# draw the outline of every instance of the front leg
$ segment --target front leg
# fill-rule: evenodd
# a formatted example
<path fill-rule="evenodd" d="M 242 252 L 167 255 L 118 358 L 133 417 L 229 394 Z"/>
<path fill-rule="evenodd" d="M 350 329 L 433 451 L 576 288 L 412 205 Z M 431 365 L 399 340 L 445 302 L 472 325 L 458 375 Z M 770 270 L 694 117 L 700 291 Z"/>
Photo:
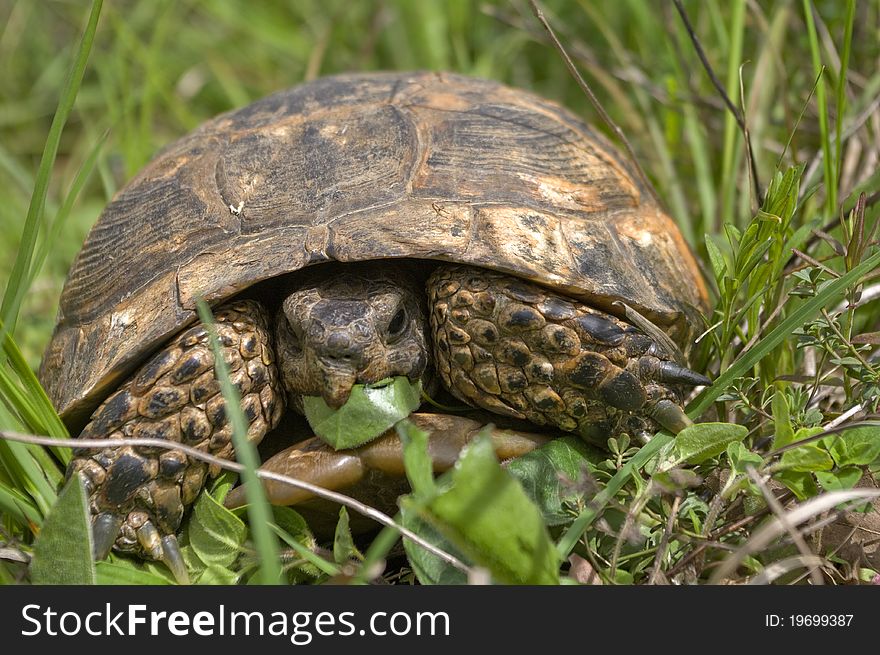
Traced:
<path fill-rule="evenodd" d="M 608 436 L 626 432 L 643 440 L 662 427 L 678 433 L 689 422 L 681 406 L 685 388 L 711 382 L 706 378 L 675 363 L 661 345 L 636 327 L 592 307 L 517 278 L 467 266 L 440 265 L 428 281 L 431 309 L 431 321 L 437 370 L 448 389 L 461 400 L 499 414 L 528 420 L 538 425 L 552 425 L 602 444 Z"/>
<path fill-rule="evenodd" d="M 68 468 L 68 477 L 79 471 L 85 482 L 92 517 L 96 559 L 104 558 L 111 548 L 166 562 L 179 579 L 186 576 L 176 539 L 185 510 L 196 499 L 208 475 L 215 476 L 220 470 L 172 449 L 127 446 L 96 451 L 77 451 Z M 145 364 L 95 411 L 80 438 L 159 438 L 185 444 L 226 459 L 234 458 L 231 429 L 215 372 L 214 357 L 204 325 L 197 325 L 183 332 Z M 280 391 L 266 310 L 257 302 L 248 300 L 228 303 L 215 311 L 216 326 L 222 355 L 241 398 L 241 407 L 248 423 L 247 439 L 257 444 L 278 422 L 283 411 L 283 395 Z"/>

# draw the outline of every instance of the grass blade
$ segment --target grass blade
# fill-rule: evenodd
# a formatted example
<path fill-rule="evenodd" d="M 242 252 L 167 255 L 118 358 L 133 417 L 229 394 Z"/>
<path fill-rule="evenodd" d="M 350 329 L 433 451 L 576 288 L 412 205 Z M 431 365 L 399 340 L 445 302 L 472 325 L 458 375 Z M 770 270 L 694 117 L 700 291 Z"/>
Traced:
<path fill-rule="evenodd" d="M 820 76 L 816 89 L 821 143 L 823 155 L 824 179 L 826 190 L 826 211 L 830 216 L 834 214 L 837 202 L 837 186 L 834 176 L 834 161 L 832 157 L 828 126 L 828 111 L 824 78 L 822 74 L 824 70 L 821 60 L 818 39 L 811 0 L 803 0 L 804 17 L 806 23 L 812 61 L 815 75 Z"/>
<path fill-rule="evenodd" d="M 842 169 L 842 131 L 846 106 L 846 84 L 852 41 L 852 37 L 855 14 L 855 0 L 847 0 L 844 43 L 837 82 L 837 93 L 835 139 L 835 161 L 836 165 L 835 174 L 835 192 L 839 191 L 836 187 L 840 180 Z"/>
<path fill-rule="evenodd" d="M 34 545 L 34 555 L 30 569 L 34 584 L 90 585 L 95 583 L 95 564 L 92 557 L 92 541 L 88 503 L 83 483 L 79 476 L 73 476 L 60 494 L 57 502 L 48 516 Z"/>
<path fill-rule="evenodd" d="M 259 578 L 263 584 L 279 584 L 282 580 L 279 545 L 271 527 L 274 519 L 263 488 L 255 472 L 259 465 L 259 460 L 255 447 L 246 439 L 247 425 L 241 408 L 239 394 L 231 382 L 228 369 L 222 356 L 213 318 L 209 307 L 201 300 L 198 305 L 198 314 L 208 332 L 215 361 L 216 373 L 226 405 L 226 411 L 233 429 L 232 436 L 237 460 L 245 467 L 242 476 L 246 489 L 249 523 L 253 536 L 257 553 L 261 561 Z"/>
<path fill-rule="evenodd" d="M 103 0 L 92 0 L 91 13 L 76 56 L 70 70 L 46 140 L 36 178 L 23 232 L 21 243 L 11 275 L 0 308 L 4 327 L 0 329 L 14 332 L 19 310 L 31 277 L 31 264 L 40 224 L 45 206 L 50 176 L 55 160 L 63 129 L 75 101 L 83 76 L 95 34 Z"/>

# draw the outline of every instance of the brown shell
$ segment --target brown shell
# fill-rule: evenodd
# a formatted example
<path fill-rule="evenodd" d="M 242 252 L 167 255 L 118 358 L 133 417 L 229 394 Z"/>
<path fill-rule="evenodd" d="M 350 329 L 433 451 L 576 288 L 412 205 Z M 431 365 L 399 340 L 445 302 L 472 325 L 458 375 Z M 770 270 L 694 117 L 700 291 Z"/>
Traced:
<path fill-rule="evenodd" d="M 77 425 L 140 361 L 195 318 L 196 298 L 219 301 L 259 281 L 320 262 L 412 257 L 475 264 L 531 279 L 620 314 L 610 303 L 620 298 L 663 326 L 682 344 L 692 335 L 697 309 L 706 307 L 706 291 L 693 257 L 674 222 L 655 204 L 621 154 L 570 112 L 532 94 L 493 82 L 443 72 L 355 74 L 329 77 L 272 95 L 237 111 L 221 115 L 165 149 L 114 198 L 91 231 L 71 269 L 62 294 L 56 329 L 44 356 L 40 376 L 55 406 L 70 425 Z"/>

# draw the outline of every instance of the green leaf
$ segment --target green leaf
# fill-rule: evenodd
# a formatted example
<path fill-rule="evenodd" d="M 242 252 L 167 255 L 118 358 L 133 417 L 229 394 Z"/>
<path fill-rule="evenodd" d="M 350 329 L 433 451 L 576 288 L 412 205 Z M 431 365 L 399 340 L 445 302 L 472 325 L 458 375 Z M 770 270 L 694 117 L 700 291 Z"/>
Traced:
<path fill-rule="evenodd" d="M 746 473 L 746 467 L 750 465 L 757 469 L 763 464 L 763 458 L 759 455 L 747 449 L 740 441 L 729 443 L 727 449 L 727 453 L 730 464 L 735 473 Z"/>
<path fill-rule="evenodd" d="M 467 576 L 465 572 L 442 559 L 411 540 L 404 538 L 403 544 L 410 566 L 421 584 L 440 584 L 444 585 L 455 584 L 467 584 Z M 413 510 L 413 497 L 405 496 L 400 500 L 402 525 L 432 544 L 462 560 L 467 560 L 455 547 L 427 522 L 419 518 L 418 512 Z"/>
<path fill-rule="evenodd" d="M 778 470 L 788 470 L 798 472 L 811 472 L 832 470 L 834 462 L 826 450 L 812 443 L 808 443 L 784 452 L 777 466 Z"/>
<path fill-rule="evenodd" d="M 727 271 L 727 265 L 719 248 L 709 236 L 705 235 L 704 241 L 714 275 L 719 284 L 723 280 L 724 276 Z"/>
<path fill-rule="evenodd" d="M 426 518 L 473 562 L 488 569 L 496 581 L 509 584 L 558 584 L 560 561 L 538 509 L 529 499 L 518 482 L 498 464 L 490 438 L 483 431 L 464 451 L 451 473 L 451 486 L 426 505 Z"/>
<path fill-rule="evenodd" d="M 794 431 L 790 419 L 790 409 L 786 398 L 783 392 L 778 388 L 772 397 L 772 408 L 774 423 L 774 434 L 773 447 L 777 449 L 785 446 L 794 441 Z"/>
<path fill-rule="evenodd" d="M 335 449 L 343 449 L 357 447 L 381 435 L 415 410 L 421 402 L 421 382 L 412 383 L 405 376 L 398 376 L 384 386 L 355 385 L 347 402 L 337 410 L 330 408 L 321 397 L 309 396 L 303 398 L 304 413 L 315 434 Z"/>
<path fill-rule="evenodd" d="M 821 487 L 826 491 L 844 490 L 851 489 L 859 482 L 863 474 L 862 469 L 856 466 L 848 466 L 831 472 L 815 472 L 816 479 Z"/>
<path fill-rule="evenodd" d="M 306 579 L 313 579 L 318 577 L 323 573 L 329 576 L 337 575 L 341 570 L 335 563 L 325 559 L 315 552 L 315 542 L 313 537 L 306 538 L 304 534 L 296 537 L 286 531 L 282 530 L 276 526 L 272 526 L 275 532 L 290 548 L 300 558 L 300 562 L 293 562 L 294 566 L 288 570 L 288 580 L 292 583 Z"/>
<path fill-rule="evenodd" d="M 760 495 L 760 490 L 749 477 L 747 470 L 750 466 L 756 470 L 760 470 L 764 464 L 764 458 L 748 449 L 740 442 L 733 442 L 728 445 L 726 452 L 731 469 L 731 474 L 724 486 L 723 493 L 725 498 L 730 498 L 743 489 L 754 495 Z"/>
<path fill-rule="evenodd" d="M 812 473 L 800 472 L 792 470 L 780 471 L 773 476 L 774 479 L 783 484 L 793 492 L 799 500 L 804 500 L 818 494 L 818 490 Z"/>
<path fill-rule="evenodd" d="M 304 545 L 310 548 L 315 545 L 315 538 L 305 519 L 297 512 L 293 508 L 284 506 L 272 506 L 272 510 L 276 526 L 288 535 Z"/>
<path fill-rule="evenodd" d="M 339 517 L 334 534 L 333 549 L 334 561 L 338 564 L 343 564 L 355 557 L 357 552 L 349 526 L 349 517 L 346 509 L 343 505 L 339 511 Z"/>
<path fill-rule="evenodd" d="M 120 559 L 114 562 L 102 561 L 96 563 L 97 584 L 102 585 L 169 585 L 174 583 L 167 578 L 140 567 L 127 560 Z"/>
<path fill-rule="evenodd" d="M 575 501 L 580 494 L 576 488 L 576 483 L 587 474 L 595 472 L 597 464 L 605 460 L 607 455 L 576 437 L 570 436 L 552 440 L 543 446 L 511 461 L 507 466 L 507 471 L 519 481 L 526 493 L 540 510 L 546 524 L 552 526 L 571 522 L 573 514 L 565 509 L 565 501 Z M 562 478 L 569 480 L 570 484 L 565 485 Z"/>
<path fill-rule="evenodd" d="M 325 563 L 319 556 L 315 554 L 316 540 L 305 519 L 291 507 L 272 505 L 272 510 L 279 537 L 302 557 L 303 561 L 288 569 L 288 579 L 292 582 L 315 579 L 321 574 L 321 568 Z M 336 573 L 336 566 L 327 574 L 332 575 Z"/>
<path fill-rule="evenodd" d="M 733 442 L 742 441 L 748 433 L 748 429 L 744 426 L 727 423 L 701 423 L 686 427 L 676 437 L 673 443 L 672 457 L 658 467 L 660 471 L 668 470 L 683 463 L 698 464 L 703 462 L 724 452 L 728 445 Z"/>
<path fill-rule="evenodd" d="M 193 514 L 188 525 L 189 543 L 197 557 L 208 566 L 215 565 L 223 567 L 231 565 L 239 555 L 247 533 L 247 529 L 244 523 L 229 510 L 219 503 L 210 494 L 202 492 L 199 496 L 193 508 Z"/>
<path fill-rule="evenodd" d="M 435 496 L 437 491 L 433 475 L 433 468 L 431 458 L 428 451 L 428 433 L 420 429 L 408 420 L 404 419 L 397 423 L 396 430 L 403 444 L 403 455 L 405 471 L 414 495 L 421 499 L 426 500 Z"/>
<path fill-rule="evenodd" d="M 42 528 L 34 544 L 33 558 L 30 567 L 33 584 L 54 584 L 87 585 L 95 584 L 96 577 L 95 566 L 92 556 L 92 542 L 88 508 L 85 492 L 80 475 L 74 475 L 62 490 L 54 506 L 43 523 Z"/>
<path fill-rule="evenodd" d="M 845 467 L 850 465 L 859 466 L 869 465 L 880 457 L 880 423 L 844 429 L 837 433 L 821 439 L 819 443 L 828 450 L 838 467 Z"/>
<path fill-rule="evenodd" d="M 240 573 L 235 572 L 216 564 L 211 564 L 203 571 L 196 582 L 199 585 L 233 585 L 237 583 L 240 577 Z"/>

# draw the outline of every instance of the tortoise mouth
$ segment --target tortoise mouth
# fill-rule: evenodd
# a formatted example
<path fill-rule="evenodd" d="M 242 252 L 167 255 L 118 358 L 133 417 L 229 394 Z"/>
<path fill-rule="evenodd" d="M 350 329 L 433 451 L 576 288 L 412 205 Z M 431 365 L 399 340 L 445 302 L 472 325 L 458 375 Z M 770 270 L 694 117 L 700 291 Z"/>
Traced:
<path fill-rule="evenodd" d="M 299 396 L 321 396 L 330 407 L 339 408 L 347 401 L 353 385 L 374 383 L 387 378 L 403 376 L 416 381 L 424 375 L 429 360 L 427 330 L 428 323 L 422 274 L 406 261 L 393 261 L 317 266 L 285 281 L 282 291 L 268 290 L 283 297 L 275 313 L 275 345 L 278 355 L 279 371 L 293 406 L 299 406 Z"/>
<path fill-rule="evenodd" d="M 357 372 L 352 368 L 344 368 L 333 364 L 321 367 L 322 383 L 321 395 L 326 404 L 333 409 L 338 409 L 346 403 L 355 384 L 360 381 Z M 379 380 L 371 380 L 375 382 Z"/>

